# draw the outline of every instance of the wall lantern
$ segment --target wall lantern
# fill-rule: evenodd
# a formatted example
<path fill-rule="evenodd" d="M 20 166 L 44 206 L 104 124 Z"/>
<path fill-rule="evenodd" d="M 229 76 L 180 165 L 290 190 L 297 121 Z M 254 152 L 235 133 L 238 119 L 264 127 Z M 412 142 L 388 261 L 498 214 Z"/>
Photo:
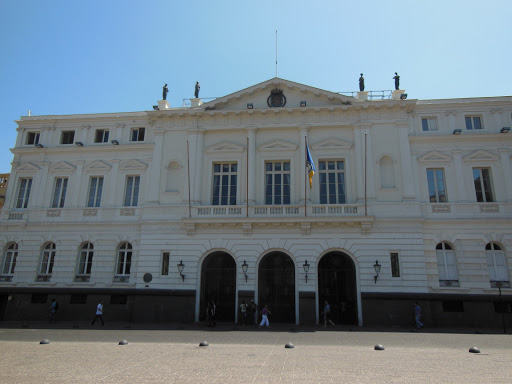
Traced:
<path fill-rule="evenodd" d="M 460 135 L 462 131 L 461 129 L 454 129 L 453 131 L 453 135 Z"/>
<path fill-rule="evenodd" d="M 76 144 L 75 145 L 78 147 L 83 147 L 83 143 L 79 141 L 78 141 L 74 143 Z"/>
<path fill-rule="evenodd" d="M 401 100 L 403 100 L 407 99 L 407 96 L 409 95 L 405 94 L 401 94 L 400 97 Z"/>
<path fill-rule="evenodd" d="M 376 262 L 373 266 L 376 274 L 374 277 L 375 283 L 375 285 L 378 278 L 381 268 L 381 266 L 378 261 L 377 259 Z"/>
<path fill-rule="evenodd" d="M 242 267 L 242 270 L 244 274 L 246 282 L 247 284 L 248 274 L 247 276 L 248 265 L 244 259 L 244 262 L 241 267 Z"/>
<path fill-rule="evenodd" d="M 306 107 L 307 104 L 306 101 L 300 101 L 300 107 Z"/>
<path fill-rule="evenodd" d="M 183 272 L 185 266 L 182 261 L 181 259 L 179 264 L 177 264 L 177 267 L 181 277 L 182 277 L 183 282 L 184 282 L 185 276 L 182 272 Z"/>
<path fill-rule="evenodd" d="M 247 103 L 247 109 L 253 109 L 254 108 L 253 103 Z"/>
<path fill-rule="evenodd" d="M 306 284 L 308 280 L 308 274 L 310 265 L 308 264 L 307 259 L 303 265 L 304 271 L 306 275 L 305 276 Z"/>
<path fill-rule="evenodd" d="M 510 131 L 510 127 L 504 127 L 500 129 L 500 133 L 508 133 Z"/>
<path fill-rule="evenodd" d="M 39 148 L 43 148 L 45 146 L 41 145 L 43 144 L 37 143 L 36 142 L 35 147 Z"/>
<path fill-rule="evenodd" d="M 114 145 L 119 145 L 119 141 L 117 140 L 111 140 L 111 143 Z"/>

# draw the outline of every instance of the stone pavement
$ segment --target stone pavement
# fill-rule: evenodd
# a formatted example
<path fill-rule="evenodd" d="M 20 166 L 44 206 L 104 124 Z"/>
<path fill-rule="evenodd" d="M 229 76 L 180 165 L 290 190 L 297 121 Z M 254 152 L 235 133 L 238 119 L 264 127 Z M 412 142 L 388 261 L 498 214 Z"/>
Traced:
<path fill-rule="evenodd" d="M 232 325 L 211 329 L 197 326 L 193 329 L 147 329 L 99 328 L 75 329 L 71 327 L 39 327 L 22 328 L 18 327 L 0 328 L 0 383 L 263 383 L 432 383 L 510 383 L 512 374 L 512 335 L 497 334 L 414 332 L 374 332 L 316 328 L 298 329 L 279 327 L 268 330 L 241 329 L 232 331 Z M 481 354 L 468 353 L 469 347 L 480 347 Z M 373 350 L 376 343 L 385 346 L 385 351 Z M 49 345 L 38 344 L 44 338 L 51 340 Z M 209 342 L 209 347 L 200 347 L 199 343 L 204 340 Z M 284 348 L 286 343 L 294 343 L 295 349 Z M 128 340 L 128 345 L 119 345 L 119 340 Z"/>

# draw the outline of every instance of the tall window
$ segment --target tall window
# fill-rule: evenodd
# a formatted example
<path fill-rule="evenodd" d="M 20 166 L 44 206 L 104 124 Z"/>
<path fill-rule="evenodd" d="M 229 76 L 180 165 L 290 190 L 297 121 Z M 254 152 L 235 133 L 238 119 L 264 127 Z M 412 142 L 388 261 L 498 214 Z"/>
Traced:
<path fill-rule="evenodd" d="M 390 253 L 390 254 L 391 267 L 392 277 L 400 277 L 399 255 L 398 253 L 397 253 Z"/>
<path fill-rule="evenodd" d="M 130 275 L 131 262 L 132 258 L 132 246 L 129 242 L 125 242 L 120 245 L 118 251 L 118 255 L 116 271 L 116 275 L 123 276 Z"/>
<path fill-rule="evenodd" d="M 507 268 L 505 261 L 505 257 L 503 251 L 499 245 L 495 243 L 488 243 L 485 248 L 489 273 L 490 281 L 508 282 L 509 280 Z"/>
<path fill-rule="evenodd" d="M 169 273 L 169 267 L 170 253 L 168 252 L 164 252 L 162 255 L 162 264 L 161 275 L 168 275 Z"/>
<path fill-rule="evenodd" d="M 144 141 L 145 137 L 145 128 L 133 128 L 131 131 L 131 141 Z"/>
<path fill-rule="evenodd" d="M 4 259 L 4 261 L 2 269 L 2 275 L 13 275 L 15 269 L 17 256 L 18 254 L 18 245 L 15 243 L 11 243 L 7 248 L 5 252 Z"/>
<path fill-rule="evenodd" d="M 212 205 L 236 205 L 237 177 L 237 163 L 219 163 L 213 165 L 213 182 Z"/>
<path fill-rule="evenodd" d="M 102 192 L 103 184 L 103 177 L 91 177 L 90 182 L 89 189 L 87 206 L 90 207 L 100 207 L 101 203 Z"/>
<path fill-rule="evenodd" d="M 32 180 L 31 178 L 21 178 L 20 181 L 17 201 L 16 208 L 27 208 L 31 190 Z"/>
<path fill-rule="evenodd" d="M 265 203 L 268 205 L 273 205 L 290 204 L 290 162 L 286 161 L 265 162 Z"/>
<path fill-rule="evenodd" d="M 486 168 L 473 168 L 473 174 L 474 184 L 477 202 L 494 202 L 491 180 L 491 174 L 490 169 Z"/>
<path fill-rule="evenodd" d="M 437 120 L 436 118 L 422 118 L 422 130 L 425 131 L 438 131 L 438 127 Z"/>
<path fill-rule="evenodd" d="M 51 207 L 54 208 L 60 208 L 64 207 L 64 204 L 66 195 L 68 180 L 67 178 L 56 178 L 55 181 L 54 191 L 52 201 Z"/>
<path fill-rule="evenodd" d="M 447 202 L 447 197 L 446 193 L 444 173 L 444 169 L 427 169 L 427 177 L 429 197 L 429 201 L 432 203 L 442 203 Z"/>
<path fill-rule="evenodd" d="M 56 252 L 56 245 L 53 243 L 48 243 L 44 248 L 42 254 L 40 270 L 40 274 L 45 275 L 49 275 L 52 273 Z"/>
<path fill-rule="evenodd" d="M 140 176 L 128 176 L 126 182 L 125 197 L 124 202 L 124 206 L 137 206 L 138 202 L 139 192 L 140 180 Z"/>
<path fill-rule="evenodd" d="M 437 265 L 438 263 L 439 281 L 458 281 L 456 266 L 455 255 L 451 245 L 445 242 L 440 242 L 436 247 Z"/>
<path fill-rule="evenodd" d="M 467 116 L 465 117 L 466 129 L 469 130 L 480 130 L 482 129 L 481 118 L 478 116 Z"/>
<path fill-rule="evenodd" d="M 60 144 L 73 144 L 74 142 L 74 136 L 75 132 L 73 131 L 62 131 L 61 135 L 61 139 Z"/>
<path fill-rule="evenodd" d="M 319 161 L 318 170 L 319 168 L 320 192 L 320 204 L 343 204 L 346 202 L 345 185 L 344 161 L 340 160 L 331 160 L 327 161 Z"/>
<path fill-rule="evenodd" d="M 92 263 L 93 259 L 94 247 L 92 243 L 88 242 L 81 247 L 78 266 L 77 275 L 91 275 Z"/>
<path fill-rule="evenodd" d="M 95 133 L 95 138 L 94 142 L 97 143 L 107 143 L 109 139 L 109 130 L 105 129 L 97 129 Z"/>

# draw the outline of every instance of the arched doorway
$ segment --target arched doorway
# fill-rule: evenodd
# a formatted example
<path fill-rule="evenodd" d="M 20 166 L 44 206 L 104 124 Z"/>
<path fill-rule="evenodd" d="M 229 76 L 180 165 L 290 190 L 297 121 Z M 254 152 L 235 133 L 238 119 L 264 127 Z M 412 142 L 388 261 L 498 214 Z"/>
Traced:
<path fill-rule="evenodd" d="M 259 265 L 258 276 L 258 306 L 260 309 L 267 303 L 271 312 L 270 320 L 271 322 L 291 323 L 295 323 L 295 268 L 292 259 L 284 253 L 280 252 L 272 252 L 263 257 Z"/>
<path fill-rule="evenodd" d="M 199 321 L 205 320 L 205 315 L 208 301 L 214 300 L 216 307 L 216 320 L 222 322 L 235 322 L 236 300 L 236 264 L 232 256 L 227 253 L 218 251 L 211 254 L 206 257 L 202 264 L 201 275 L 201 287 L 200 306 Z"/>
<path fill-rule="evenodd" d="M 318 268 L 319 300 L 320 312 L 322 312 L 325 300 L 328 301 L 331 307 L 331 319 L 337 324 L 357 324 L 358 318 L 357 292 L 355 266 L 351 258 L 347 255 L 341 252 L 331 252 L 322 257 L 319 263 Z M 319 319 L 322 323 L 323 318 Z"/>

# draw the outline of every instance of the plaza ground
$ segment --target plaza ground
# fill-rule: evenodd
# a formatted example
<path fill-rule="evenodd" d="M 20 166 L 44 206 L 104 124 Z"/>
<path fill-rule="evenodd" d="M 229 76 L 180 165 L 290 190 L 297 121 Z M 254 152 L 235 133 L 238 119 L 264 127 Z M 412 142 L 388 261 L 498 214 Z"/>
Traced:
<path fill-rule="evenodd" d="M 129 328 L 123 324 L 75 328 L 70 324 L 51 325 L 37 324 L 24 328 L 12 324 L 0 329 L 0 383 L 271 383 L 466 383 L 509 383 L 512 372 L 512 335 L 459 330 L 455 333 L 444 331 L 372 330 L 333 328 L 325 330 L 321 327 L 305 329 L 277 325 L 272 330 L 235 327 L 221 324 L 213 329 L 197 326 L 185 328 L 178 326 L 167 329 L 154 329 L 150 327 Z M 481 354 L 469 353 L 469 347 L 479 347 Z M 384 351 L 373 350 L 378 343 L 385 347 Z M 201 341 L 208 341 L 209 347 L 199 347 Z M 42 339 L 48 339 L 50 344 L 40 345 Z M 286 343 L 292 343 L 296 348 L 285 348 Z M 120 340 L 126 340 L 128 345 L 119 345 Z"/>

